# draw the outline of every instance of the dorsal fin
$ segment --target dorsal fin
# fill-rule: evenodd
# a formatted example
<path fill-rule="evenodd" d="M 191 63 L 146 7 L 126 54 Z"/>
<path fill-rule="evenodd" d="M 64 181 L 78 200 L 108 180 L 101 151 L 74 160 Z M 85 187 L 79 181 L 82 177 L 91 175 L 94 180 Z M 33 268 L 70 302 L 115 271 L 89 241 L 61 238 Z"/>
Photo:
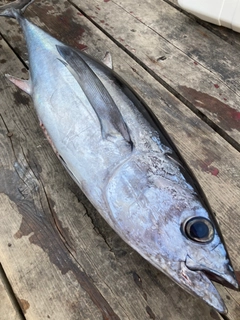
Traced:
<path fill-rule="evenodd" d="M 107 138 L 108 136 L 112 136 L 120 133 L 125 140 L 132 146 L 133 145 L 130 136 L 127 126 L 117 106 L 109 93 L 105 87 L 100 80 L 88 65 L 75 50 L 67 46 L 61 45 L 56 45 L 57 49 L 64 61 L 60 60 L 68 69 L 76 79 L 89 101 L 97 115 L 100 122 L 102 133 L 103 138 Z"/>

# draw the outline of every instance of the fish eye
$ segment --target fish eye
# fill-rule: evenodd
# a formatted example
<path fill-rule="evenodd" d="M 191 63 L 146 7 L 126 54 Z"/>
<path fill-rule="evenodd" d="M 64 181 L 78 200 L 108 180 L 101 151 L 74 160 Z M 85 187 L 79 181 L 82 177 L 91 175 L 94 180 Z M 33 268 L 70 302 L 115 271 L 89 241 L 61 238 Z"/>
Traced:
<path fill-rule="evenodd" d="M 189 219 L 183 223 L 182 230 L 185 236 L 191 240 L 196 241 L 194 242 L 206 243 L 211 242 L 214 236 L 214 229 L 213 225 L 211 221 L 203 217 L 194 217 Z"/>

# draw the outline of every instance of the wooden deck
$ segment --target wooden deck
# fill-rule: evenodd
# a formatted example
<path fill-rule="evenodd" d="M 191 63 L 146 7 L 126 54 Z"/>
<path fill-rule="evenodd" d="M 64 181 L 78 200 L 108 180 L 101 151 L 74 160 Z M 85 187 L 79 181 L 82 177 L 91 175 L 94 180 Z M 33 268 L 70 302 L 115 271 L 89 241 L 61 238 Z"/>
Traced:
<path fill-rule="evenodd" d="M 31 99 L 7 81 L 3 74 L 7 73 L 27 79 L 26 50 L 21 31 L 15 20 L 0 17 L 0 238 L 0 320 L 120 320 L 204 320 L 221 319 L 221 316 L 201 301 L 185 292 L 126 245 L 103 220 L 68 175 L 58 160 L 39 126 Z M 235 269 L 240 271 L 240 67 L 240 34 L 198 20 L 179 9 L 176 0 L 70 0 L 37 0 L 26 10 L 26 17 L 63 42 L 84 50 L 100 60 L 108 50 L 112 53 L 115 70 L 143 97 L 165 127 L 197 177 L 220 223 Z M 225 319 L 240 320 L 240 294 L 217 285 L 229 311 Z"/>

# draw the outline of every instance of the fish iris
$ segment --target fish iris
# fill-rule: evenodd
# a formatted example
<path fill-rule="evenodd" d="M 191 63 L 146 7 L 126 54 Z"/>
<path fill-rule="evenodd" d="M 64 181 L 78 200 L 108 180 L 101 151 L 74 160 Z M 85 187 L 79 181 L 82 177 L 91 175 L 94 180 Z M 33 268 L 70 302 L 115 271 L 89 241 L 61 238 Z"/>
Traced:
<path fill-rule="evenodd" d="M 192 238 L 196 238 L 201 239 L 208 237 L 209 233 L 209 229 L 207 225 L 202 221 L 198 221 L 194 223 L 193 223 L 190 228 L 190 235 Z"/>
<path fill-rule="evenodd" d="M 205 243 L 212 241 L 212 240 L 214 236 L 214 229 L 213 225 L 211 221 L 204 217 L 192 217 L 184 222 L 181 227 L 181 229 L 183 233 L 187 238 L 196 242 Z"/>

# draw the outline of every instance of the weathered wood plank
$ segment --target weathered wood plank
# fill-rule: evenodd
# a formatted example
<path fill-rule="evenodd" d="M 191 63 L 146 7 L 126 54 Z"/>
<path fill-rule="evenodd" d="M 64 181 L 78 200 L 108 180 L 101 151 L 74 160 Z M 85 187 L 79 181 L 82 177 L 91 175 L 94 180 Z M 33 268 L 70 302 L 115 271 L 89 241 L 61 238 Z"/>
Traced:
<path fill-rule="evenodd" d="M 67 261 L 63 266 L 75 270 L 72 265 L 77 261 L 82 267 L 117 315 L 122 319 L 162 319 L 211 319 L 215 314 L 202 302 L 190 296 L 145 261 L 125 244 L 119 238 L 102 220 L 62 168 L 37 125 L 37 121 L 32 105 L 27 97 L 9 84 L 2 77 L 0 81 L 4 98 L 1 104 L 1 112 L 9 131 L 14 132 L 10 142 L 6 135 L 6 127 L 2 123 L 1 140 L 6 152 L 0 148 L 3 171 L 10 170 L 16 179 L 13 163 L 21 163 L 16 169 L 26 168 L 25 181 L 4 179 L 3 196 L 2 206 L 8 208 L 1 212 L 1 234 L 5 235 L 2 239 L 11 239 L 14 243 L 14 250 L 6 250 L 6 241 L 0 240 L 0 250 L 7 267 L 6 271 L 19 296 L 32 303 L 26 313 L 26 319 L 37 319 L 51 314 L 51 319 L 80 319 L 97 319 L 102 317 L 101 313 L 81 287 L 74 272 L 62 274 L 56 261 Z M 58 2 L 53 8 L 54 1 L 45 1 L 29 8 L 28 14 L 43 27 L 45 22 L 50 32 L 60 39 L 81 48 L 87 47 L 89 53 L 101 58 L 107 49 L 113 53 L 115 69 L 145 98 L 169 132 L 198 177 L 218 217 L 236 268 L 240 267 L 239 254 L 239 238 L 238 213 L 240 195 L 239 180 L 239 153 L 230 146 L 187 108 L 171 95 L 134 61 L 117 47 L 74 9 L 65 2 Z M 239 320 L 239 295 L 222 287 L 221 292 L 227 303 L 231 320 Z M 6 72 L 24 76 L 25 69 L 21 72 L 22 66 L 12 55 L 4 44 L 5 62 L 1 67 L 2 74 Z M 22 196 L 15 192 L 20 198 L 18 205 L 27 199 L 34 206 L 27 210 L 21 210 L 9 197 L 9 191 L 16 183 L 20 185 Z M 16 32 L 15 45 L 19 47 L 18 52 L 23 56 L 22 38 L 14 23 L 10 21 L 12 33 Z M 44 303 L 38 303 L 38 295 L 44 296 Z M 87 215 L 83 216 L 83 204 L 87 210 Z M 93 225 L 100 231 L 99 235 L 92 229 Z M 18 158 L 12 153 L 12 142 Z M 41 287 L 33 286 L 40 281 Z M 232 224 L 228 224 L 231 213 Z M 45 236 L 40 235 L 47 229 Z M 19 284 L 19 279 L 25 279 Z M 45 270 L 49 270 L 45 277 Z M 7 30 L 11 32 L 8 24 Z"/>
<path fill-rule="evenodd" d="M 189 18 L 186 18 L 186 23 L 189 23 L 188 20 L 192 20 L 196 21 L 196 22 L 212 32 L 225 41 L 228 45 L 232 45 L 237 46 L 240 48 L 240 40 L 239 33 L 236 32 L 228 28 L 220 26 L 210 23 L 204 21 L 183 10 L 178 4 L 178 0 L 166 0 L 164 1 L 172 5 L 180 10 L 184 12 L 184 13 Z"/>
<path fill-rule="evenodd" d="M 14 296 L 8 283 L 8 281 L 4 272 L 1 265 L 0 266 L 0 302 L 1 300 L 0 307 L 0 319 L 3 320 L 25 320 L 17 303 Z"/>
<path fill-rule="evenodd" d="M 145 1 L 123 0 L 108 1 L 96 0 L 90 1 L 72 0 L 79 8 L 110 35 L 115 38 L 117 42 L 140 61 L 148 69 L 153 72 L 154 76 L 192 108 L 199 110 L 228 136 L 235 140 L 240 150 L 240 109 L 239 104 L 240 72 L 238 66 L 240 61 L 239 52 L 239 47 L 230 46 L 222 39 L 187 17 L 164 1 L 152 0 Z"/>

